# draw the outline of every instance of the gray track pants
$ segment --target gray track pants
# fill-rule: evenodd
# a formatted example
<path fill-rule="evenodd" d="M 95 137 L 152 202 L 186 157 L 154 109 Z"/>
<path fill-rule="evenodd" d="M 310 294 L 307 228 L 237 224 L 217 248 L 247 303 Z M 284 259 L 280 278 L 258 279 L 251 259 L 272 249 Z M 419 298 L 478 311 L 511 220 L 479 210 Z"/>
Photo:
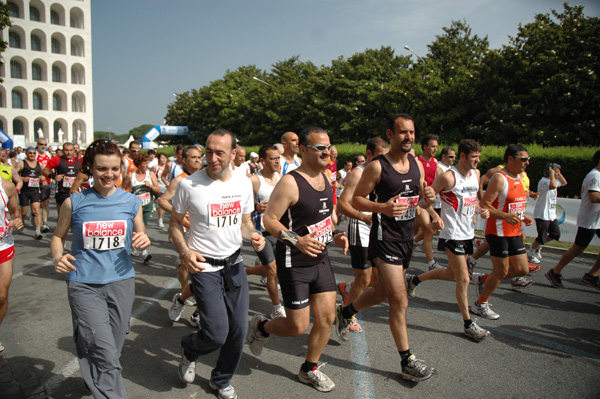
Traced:
<path fill-rule="evenodd" d="M 240 362 L 243 351 L 248 325 L 249 294 L 247 279 L 243 264 L 239 262 L 231 266 L 231 273 L 234 284 L 238 288 L 234 293 L 225 291 L 223 272 L 199 273 L 191 274 L 193 291 L 198 305 L 201 323 L 200 330 L 196 333 L 184 336 L 181 342 L 186 357 L 190 360 L 195 360 L 200 356 L 221 349 L 216 365 L 211 374 L 211 378 L 216 385 L 221 388 L 227 387 Z"/>
<path fill-rule="evenodd" d="M 80 367 L 84 381 L 95 398 L 123 398 L 127 397 L 121 374 L 122 369 L 119 360 L 126 335 L 129 330 L 129 324 L 135 293 L 134 277 L 125 280 L 104 284 L 87 284 L 68 280 L 68 296 L 72 315 L 74 336 Z"/>

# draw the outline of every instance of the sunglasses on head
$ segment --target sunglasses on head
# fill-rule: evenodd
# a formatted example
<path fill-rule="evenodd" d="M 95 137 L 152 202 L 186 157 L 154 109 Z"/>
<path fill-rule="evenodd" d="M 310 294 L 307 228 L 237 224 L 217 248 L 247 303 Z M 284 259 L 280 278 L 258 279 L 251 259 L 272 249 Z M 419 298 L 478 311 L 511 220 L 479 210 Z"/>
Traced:
<path fill-rule="evenodd" d="M 321 152 L 327 150 L 331 148 L 331 145 L 307 145 L 305 146 Z"/>

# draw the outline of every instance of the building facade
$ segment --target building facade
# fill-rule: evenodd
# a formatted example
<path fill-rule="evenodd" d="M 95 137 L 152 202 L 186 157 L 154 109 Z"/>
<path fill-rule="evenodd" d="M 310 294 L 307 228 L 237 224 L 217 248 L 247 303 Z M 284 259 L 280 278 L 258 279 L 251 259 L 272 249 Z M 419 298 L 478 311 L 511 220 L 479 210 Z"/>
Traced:
<path fill-rule="evenodd" d="M 0 129 L 13 140 L 15 146 L 34 144 L 40 136 L 45 137 L 50 145 L 59 145 L 65 142 L 77 143 L 83 146 L 93 141 L 92 41 L 91 20 L 91 0 L 8 0 L 12 25 L 1 32 L 2 38 L 9 43 L 7 50 L 1 54 L 4 59 L 0 69 L 0 75 L 5 80 L 0 86 Z"/>

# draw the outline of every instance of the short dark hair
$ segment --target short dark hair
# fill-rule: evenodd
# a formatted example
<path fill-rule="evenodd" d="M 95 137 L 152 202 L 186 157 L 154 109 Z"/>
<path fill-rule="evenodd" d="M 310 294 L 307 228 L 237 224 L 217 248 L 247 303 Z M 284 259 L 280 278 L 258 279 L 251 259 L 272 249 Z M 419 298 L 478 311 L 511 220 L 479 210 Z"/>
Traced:
<path fill-rule="evenodd" d="M 208 136 L 207 141 L 208 143 L 208 140 L 212 135 L 221 136 L 219 137 L 228 136 L 231 138 L 231 149 L 232 151 L 236 149 L 237 143 L 237 139 L 235 135 L 231 132 L 225 129 L 218 129 L 214 131 Z"/>
<path fill-rule="evenodd" d="M 550 176 L 550 169 L 561 169 L 561 165 L 557 163 L 547 163 L 544 168 L 543 173 L 543 177 L 547 177 L 546 178 Z"/>
<path fill-rule="evenodd" d="M 328 132 L 324 129 L 320 127 L 314 126 L 309 126 L 302 130 L 298 136 L 299 138 L 299 145 L 301 145 L 306 146 L 308 143 L 308 139 L 311 133 L 326 133 Z"/>
<path fill-rule="evenodd" d="M 375 153 L 377 147 L 386 148 L 388 148 L 389 145 L 387 141 L 380 137 L 371 137 L 367 142 L 366 146 L 366 150 L 371 152 L 371 155 Z"/>
<path fill-rule="evenodd" d="M 388 129 L 392 131 L 393 132 L 394 131 L 395 123 L 398 118 L 401 118 L 407 120 L 413 121 L 413 119 L 410 115 L 402 113 L 396 113 L 391 116 L 388 120 Z"/>
<path fill-rule="evenodd" d="M 135 140 L 131 142 L 130 141 L 128 148 L 131 149 L 132 145 L 136 144 L 140 146 L 141 148 L 141 143 L 139 141 Z"/>
<path fill-rule="evenodd" d="M 426 134 L 421 140 L 421 148 L 424 149 L 424 146 L 429 145 L 430 140 L 434 140 L 438 142 L 439 144 L 439 138 L 437 135 L 433 134 Z"/>
<path fill-rule="evenodd" d="M 525 147 L 519 144 L 510 144 L 506 149 L 504 154 L 503 161 L 505 163 L 509 162 L 508 161 L 509 156 L 515 158 L 518 152 L 525 152 L 527 151 Z"/>
<path fill-rule="evenodd" d="M 182 158 L 185 159 L 186 159 L 190 150 L 195 150 L 200 152 L 200 155 L 202 155 L 201 151 L 195 146 L 188 146 L 182 150 Z"/>
<path fill-rule="evenodd" d="M 156 150 L 154 149 L 149 149 L 147 153 L 150 155 L 152 155 L 152 154 L 156 155 Z"/>
<path fill-rule="evenodd" d="M 467 156 L 472 152 L 481 152 L 481 146 L 479 143 L 472 139 L 464 139 L 462 140 L 461 140 L 458 146 L 458 156 L 463 153 Z"/>
<path fill-rule="evenodd" d="M 110 141 L 103 139 L 98 139 L 91 143 L 86 149 L 82 162 L 81 172 L 89 176 L 93 167 L 94 161 L 96 155 L 117 155 L 120 159 L 122 155 L 117 145 Z"/>
<path fill-rule="evenodd" d="M 149 159 L 149 154 L 145 153 L 137 153 L 133 158 L 133 162 L 136 167 L 138 167 L 144 162 L 148 161 Z"/>
<path fill-rule="evenodd" d="M 449 146 L 445 146 L 441 151 L 441 155 L 445 155 L 448 156 L 450 151 L 451 151 L 455 152 L 454 148 L 453 148 Z"/>
<path fill-rule="evenodd" d="M 600 161 L 600 150 L 598 150 L 598 152 L 597 150 L 593 156 L 594 166 L 594 167 L 598 166 L 598 164 Z"/>
<path fill-rule="evenodd" d="M 277 152 L 279 155 L 279 151 L 277 147 L 278 146 L 276 146 L 272 144 L 268 144 L 260 147 L 258 152 L 259 158 L 264 159 L 266 158 L 266 152 L 270 150 L 278 151 Z"/>

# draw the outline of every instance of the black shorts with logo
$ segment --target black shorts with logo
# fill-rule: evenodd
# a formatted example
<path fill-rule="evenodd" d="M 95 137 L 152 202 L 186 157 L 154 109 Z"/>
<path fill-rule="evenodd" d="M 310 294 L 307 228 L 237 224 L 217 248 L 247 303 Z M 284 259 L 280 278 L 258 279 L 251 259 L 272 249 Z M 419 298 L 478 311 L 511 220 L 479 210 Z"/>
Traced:
<path fill-rule="evenodd" d="M 443 251 L 447 248 L 451 252 L 456 255 L 472 255 L 474 251 L 473 250 L 473 239 L 467 240 L 448 240 L 440 238 L 438 242 L 438 250 Z"/>
<path fill-rule="evenodd" d="M 379 258 L 386 263 L 396 265 L 401 265 L 406 269 L 408 269 L 413 250 L 413 241 L 407 241 L 396 242 L 392 241 L 380 241 L 371 237 L 368 250 L 368 259 L 372 262 L 375 258 Z"/>
<path fill-rule="evenodd" d="M 490 249 L 490 256 L 501 258 L 506 258 L 518 255 L 525 254 L 526 250 L 523 243 L 522 236 L 506 237 L 501 237 L 491 234 L 490 234 L 485 237 L 489 245 Z"/>
<path fill-rule="evenodd" d="M 32 188 L 28 187 L 22 189 L 18 194 L 20 206 L 28 206 L 32 203 L 37 202 L 41 202 L 41 194 L 39 188 Z"/>
<path fill-rule="evenodd" d="M 310 295 L 326 292 L 335 292 L 337 288 L 334 274 L 328 256 L 324 256 L 321 260 L 314 265 L 298 267 L 293 267 L 277 266 L 277 274 L 282 294 L 284 306 L 290 309 L 302 309 L 310 305 Z"/>
<path fill-rule="evenodd" d="M 578 227 L 576 237 L 574 243 L 581 247 L 588 247 L 595 234 L 600 239 L 600 229 L 587 229 L 582 227 Z"/>

